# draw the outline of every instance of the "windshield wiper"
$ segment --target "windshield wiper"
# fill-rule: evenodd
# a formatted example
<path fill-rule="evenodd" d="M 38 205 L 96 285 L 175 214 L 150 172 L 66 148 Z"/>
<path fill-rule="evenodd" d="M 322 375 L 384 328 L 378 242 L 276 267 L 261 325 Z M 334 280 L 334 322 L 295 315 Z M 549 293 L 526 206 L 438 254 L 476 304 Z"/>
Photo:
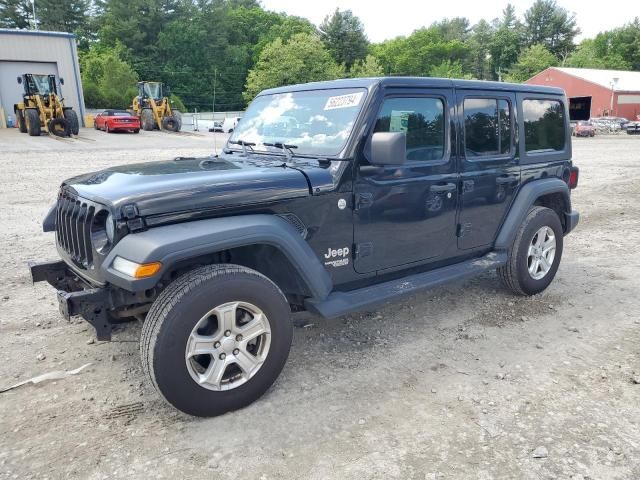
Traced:
<path fill-rule="evenodd" d="M 228 143 L 242 146 L 242 152 L 243 156 L 247 156 L 247 147 L 249 147 L 253 153 L 253 146 L 257 145 L 253 142 L 247 142 L 243 140 L 239 139 L 238 140 L 230 141 Z"/>
<path fill-rule="evenodd" d="M 282 150 L 285 154 L 287 162 L 291 160 L 294 154 L 293 150 L 298 148 L 298 145 L 286 144 L 282 142 L 272 142 L 274 143 L 267 142 L 263 142 L 263 145 L 278 148 Z"/>

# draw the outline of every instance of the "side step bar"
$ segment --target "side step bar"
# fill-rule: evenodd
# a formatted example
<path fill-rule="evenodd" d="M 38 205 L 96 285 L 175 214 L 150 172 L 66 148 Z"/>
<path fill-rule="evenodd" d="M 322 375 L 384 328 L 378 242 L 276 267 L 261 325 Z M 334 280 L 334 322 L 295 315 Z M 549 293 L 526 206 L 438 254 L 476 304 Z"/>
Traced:
<path fill-rule="evenodd" d="M 506 252 L 491 252 L 483 257 L 440 268 L 426 272 L 347 292 L 333 292 L 324 301 L 316 302 L 308 299 L 305 303 L 307 310 L 325 318 L 333 318 L 367 308 L 373 307 L 419 291 L 475 276 L 486 271 L 498 268 L 506 264 L 507 258 Z"/>

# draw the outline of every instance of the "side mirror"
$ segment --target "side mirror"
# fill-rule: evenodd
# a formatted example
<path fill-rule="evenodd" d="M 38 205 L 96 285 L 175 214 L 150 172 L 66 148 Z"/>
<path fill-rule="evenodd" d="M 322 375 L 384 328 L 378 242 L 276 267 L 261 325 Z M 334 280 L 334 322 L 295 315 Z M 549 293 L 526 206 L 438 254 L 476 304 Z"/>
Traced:
<path fill-rule="evenodd" d="M 374 165 L 400 165 L 405 163 L 406 157 L 406 133 L 402 132 L 378 132 L 373 134 L 371 144 L 371 154 L 370 163 Z"/>
<path fill-rule="evenodd" d="M 62 78 L 60 78 L 59 81 L 60 84 L 63 85 L 64 85 L 64 79 Z"/>
<path fill-rule="evenodd" d="M 18 84 L 22 84 L 23 82 L 23 81 L 22 77 L 18 76 L 17 78 L 17 82 Z"/>

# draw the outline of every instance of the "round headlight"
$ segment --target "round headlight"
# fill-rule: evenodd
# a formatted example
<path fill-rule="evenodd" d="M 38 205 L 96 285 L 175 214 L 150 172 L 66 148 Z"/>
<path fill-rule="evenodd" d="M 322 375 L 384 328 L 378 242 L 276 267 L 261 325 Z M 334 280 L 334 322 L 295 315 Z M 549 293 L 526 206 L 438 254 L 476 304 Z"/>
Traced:
<path fill-rule="evenodd" d="M 102 210 L 95 215 L 91 227 L 91 238 L 94 249 L 99 253 L 106 256 L 112 245 L 107 232 L 107 222 L 109 215 L 107 211 Z"/>
<path fill-rule="evenodd" d="M 106 223 L 105 228 L 107 237 L 110 243 L 114 243 L 115 231 L 115 223 L 112 214 L 109 214 L 106 220 Z"/>

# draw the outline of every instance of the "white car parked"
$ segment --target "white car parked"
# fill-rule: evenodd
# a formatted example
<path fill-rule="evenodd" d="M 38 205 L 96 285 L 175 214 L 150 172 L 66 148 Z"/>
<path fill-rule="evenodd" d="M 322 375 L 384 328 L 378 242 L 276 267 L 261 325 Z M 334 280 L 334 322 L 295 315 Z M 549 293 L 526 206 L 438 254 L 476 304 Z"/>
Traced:
<path fill-rule="evenodd" d="M 225 118 L 222 124 L 222 132 L 227 133 L 232 133 L 238 123 L 241 119 L 241 117 L 228 117 L 230 118 Z"/>

